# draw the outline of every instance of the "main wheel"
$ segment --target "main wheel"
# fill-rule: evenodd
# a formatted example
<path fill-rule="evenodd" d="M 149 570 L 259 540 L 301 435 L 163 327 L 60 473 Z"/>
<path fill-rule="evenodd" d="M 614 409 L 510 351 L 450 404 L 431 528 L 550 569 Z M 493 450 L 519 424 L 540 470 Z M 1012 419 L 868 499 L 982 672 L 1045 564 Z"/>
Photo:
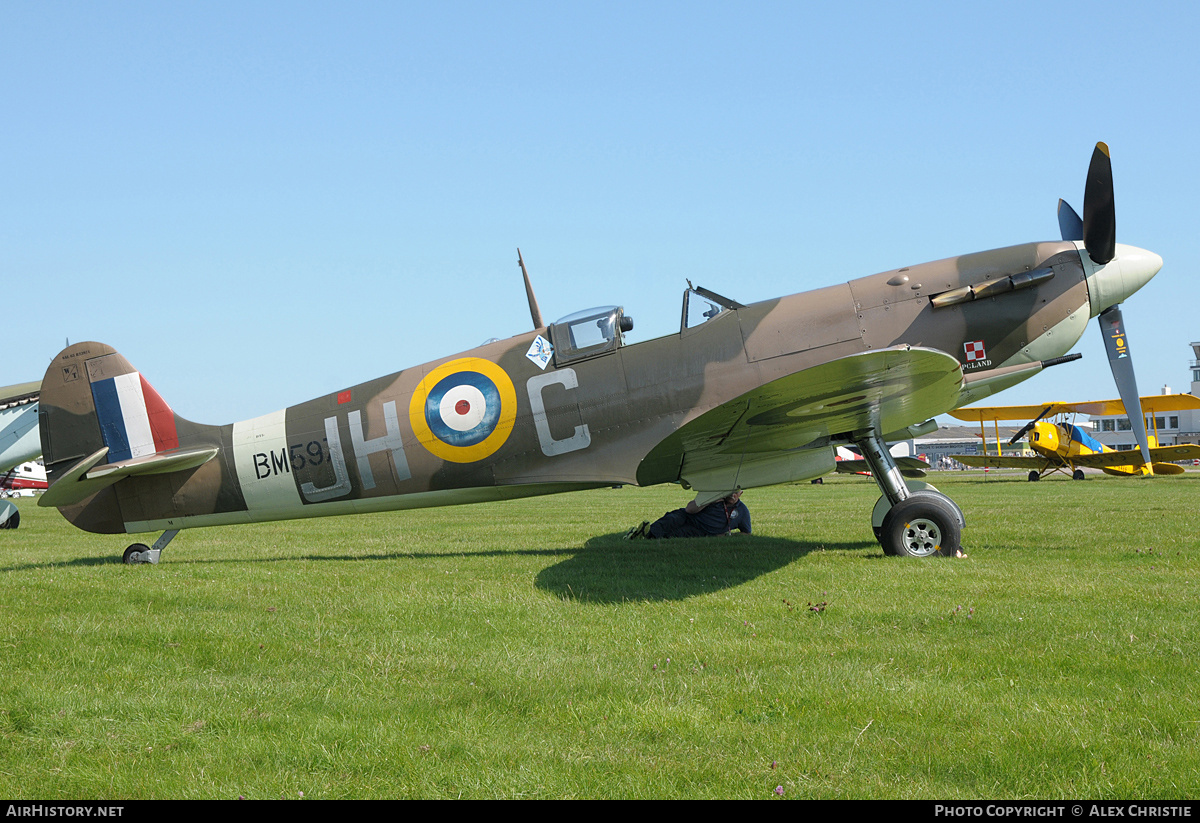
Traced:
<path fill-rule="evenodd" d="M 1033 482 L 1040 480 L 1040 473 L 1035 470 L 1031 470 L 1028 475 L 1028 481 Z"/>
<path fill-rule="evenodd" d="M 881 527 L 880 541 L 885 554 L 908 557 L 955 556 L 961 547 L 961 531 L 957 510 L 949 500 L 939 495 L 923 494 L 912 496 L 898 503 L 888 511 Z"/>
<path fill-rule="evenodd" d="M 17 529 L 19 525 L 20 519 L 19 511 L 14 509 L 10 517 L 2 523 L 0 523 L 0 529 Z"/>
<path fill-rule="evenodd" d="M 933 485 L 919 481 L 906 481 L 910 492 L 910 496 L 926 495 L 939 497 L 955 510 L 960 531 L 966 527 L 965 518 L 961 510 L 953 500 L 936 489 Z M 872 527 L 877 541 L 881 539 L 882 525 L 885 517 L 891 506 L 886 496 L 881 496 L 877 501 L 872 512 Z"/>
<path fill-rule="evenodd" d="M 1085 475 L 1082 469 L 1077 468 L 1073 471 L 1072 478 L 1074 480 L 1085 480 Z"/>
<path fill-rule="evenodd" d="M 123 554 L 123 562 L 126 564 L 135 564 L 147 562 L 136 559 L 132 556 L 136 553 L 149 551 L 149 547 L 144 544 L 137 543 L 131 545 L 126 548 Z"/>

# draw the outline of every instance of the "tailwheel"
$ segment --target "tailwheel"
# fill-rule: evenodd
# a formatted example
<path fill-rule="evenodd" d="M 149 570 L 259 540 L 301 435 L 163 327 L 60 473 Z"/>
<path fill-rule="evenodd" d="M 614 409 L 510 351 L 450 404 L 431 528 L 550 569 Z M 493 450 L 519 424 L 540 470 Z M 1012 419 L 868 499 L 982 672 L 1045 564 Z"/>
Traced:
<path fill-rule="evenodd" d="M 148 558 L 149 546 L 139 543 L 130 545 L 126 548 L 123 554 L 123 563 L 130 565 L 146 563 L 151 562 Z"/>
<path fill-rule="evenodd" d="M 957 508 L 948 499 L 938 494 L 915 494 L 897 503 L 886 514 L 880 530 L 880 542 L 886 554 L 906 557 L 957 556 L 961 549 L 961 530 Z"/>
<path fill-rule="evenodd" d="M 155 564 L 159 562 L 162 551 L 178 533 L 179 529 L 173 529 L 164 532 L 151 547 L 139 542 L 131 545 L 123 553 L 123 562 L 127 564 L 139 564 L 144 563 Z"/>

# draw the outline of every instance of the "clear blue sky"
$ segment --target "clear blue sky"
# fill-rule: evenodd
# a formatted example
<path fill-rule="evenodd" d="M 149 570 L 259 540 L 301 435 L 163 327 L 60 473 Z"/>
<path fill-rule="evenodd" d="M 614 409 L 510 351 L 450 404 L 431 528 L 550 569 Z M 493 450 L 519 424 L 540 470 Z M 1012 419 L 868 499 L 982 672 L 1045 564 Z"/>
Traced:
<path fill-rule="evenodd" d="M 635 342 L 676 330 L 685 278 L 747 303 L 960 253 L 1059 237 L 1054 209 L 1060 195 L 1080 209 L 1087 163 L 1096 140 L 1109 142 L 1114 163 L 1119 241 L 1154 249 L 1166 262 L 1157 279 L 1123 306 L 1143 394 L 1188 388 L 1189 341 L 1200 339 L 1196 313 L 1200 108 L 1200 14 L 1193 3 L 858 4 L 653 2 L 9 3 L 0 6 L 0 272 L 8 330 L 0 385 L 39 378 L 64 341 L 100 340 L 118 348 L 183 416 L 213 424 L 247 418 L 530 328 L 514 250 L 524 251 L 547 320 L 595 305 L 619 303 L 636 319 Z M 1086 356 L 999 395 L 998 403 L 1116 397 L 1095 321 L 1077 348 Z"/>

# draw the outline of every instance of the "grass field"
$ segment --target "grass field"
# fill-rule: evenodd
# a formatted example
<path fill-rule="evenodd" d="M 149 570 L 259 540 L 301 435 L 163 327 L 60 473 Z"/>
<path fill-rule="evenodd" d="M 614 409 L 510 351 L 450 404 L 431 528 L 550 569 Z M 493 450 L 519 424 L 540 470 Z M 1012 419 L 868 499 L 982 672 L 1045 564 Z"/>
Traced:
<path fill-rule="evenodd" d="M 606 490 L 486 505 L 183 532 L 155 566 L 124 567 L 118 560 L 129 539 L 79 533 L 56 513 L 21 500 L 21 529 L 0 531 L 0 797 L 21 798 L 679 797 L 684 798 L 1200 798 L 1199 472 L 1175 478 L 1064 480 L 969 473 L 932 477 L 966 512 L 965 560 L 884 558 L 868 527 L 877 487 L 865 477 L 749 491 L 755 537 L 659 542 L 620 540 L 624 528 L 688 500 L 678 487 Z"/>

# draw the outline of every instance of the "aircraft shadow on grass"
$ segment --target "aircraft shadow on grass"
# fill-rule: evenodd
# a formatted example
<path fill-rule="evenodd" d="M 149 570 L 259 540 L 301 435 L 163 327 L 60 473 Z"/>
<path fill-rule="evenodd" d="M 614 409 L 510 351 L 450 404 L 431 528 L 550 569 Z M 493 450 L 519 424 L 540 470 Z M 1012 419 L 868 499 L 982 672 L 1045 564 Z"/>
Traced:
<path fill-rule="evenodd" d="M 826 550 L 859 550 L 877 545 L 869 541 L 816 544 L 765 536 L 742 536 L 625 542 L 618 533 L 590 538 L 581 550 L 538 574 L 534 583 L 539 589 L 575 601 L 600 604 L 636 601 L 673 601 L 732 588 L 784 567 L 811 552 Z M 882 558 L 884 553 L 877 551 L 871 555 Z"/>
<path fill-rule="evenodd" d="M 861 550 L 878 546 L 871 541 L 810 543 L 766 536 L 743 536 L 626 542 L 618 532 L 589 538 L 581 549 L 576 547 L 450 552 L 417 552 L 391 551 L 367 554 L 299 553 L 263 559 L 259 562 L 312 561 L 394 561 L 455 557 L 482 557 L 539 556 L 564 559 L 540 571 L 534 580 L 537 589 L 578 602 L 602 604 L 636 601 L 673 601 L 732 588 L 782 568 L 812 552 L 828 550 Z M 17 572 L 53 566 L 80 567 L 122 564 L 119 558 L 100 556 L 79 558 L 65 562 L 16 564 L 0 568 L 0 572 Z M 247 563 L 246 557 L 194 560 L 200 563 Z M 882 551 L 872 551 L 867 557 L 884 558 Z"/>

